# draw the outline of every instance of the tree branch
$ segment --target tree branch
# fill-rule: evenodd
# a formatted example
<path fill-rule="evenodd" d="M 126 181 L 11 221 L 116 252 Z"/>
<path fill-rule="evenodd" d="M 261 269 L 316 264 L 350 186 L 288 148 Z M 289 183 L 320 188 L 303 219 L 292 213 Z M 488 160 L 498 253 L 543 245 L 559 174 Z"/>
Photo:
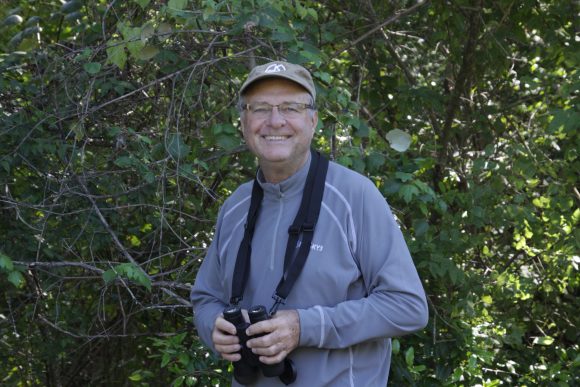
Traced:
<path fill-rule="evenodd" d="M 381 29 L 405 16 L 407 16 L 417 10 L 422 6 L 428 3 L 430 0 L 421 0 L 414 5 L 408 8 L 401 11 L 397 12 L 392 16 L 367 32 L 347 46 L 336 51 L 329 57 L 332 58 L 336 57 L 342 53 L 357 45 L 362 41 Z"/>
<path fill-rule="evenodd" d="M 443 154 L 441 166 L 443 169 L 447 163 L 450 148 L 446 146 L 449 142 L 451 136 L 452 126 L 457 111 L 460 107 L 461 98 L 470 90 L 471 80 L 474 74 L 473 68 L 475 64 L 475 57 L 478 38 L 481 28 L 481 20 L 480 13 L 482 8 L 481 0 L 478 0 L 475 8 L 469 11 L 468 24 L 468 34 L 462 54 L 463 59 L 459 73 L 455 80 L 455 86 L 450 97 L 445 114 L 445 119 L 442 130 L 440 143 L 443 148 Z"/>
<path fill-rule="evenodd" d="M 20 266 L 24 266 L 31 270 L 38 268 L 36 267 L 47 268 L 74 267 L 78 267 L 101 274 L 104 273 L 104 270 L 90 265 L 82 262 L 32 262 L 14 261 L 13 264 Z"/>
<path fill-rule="evenodd" d="M 130 262 L 136 266 L 140 267 L 139 263 L 136 261 L 123 245 L 104 217 L 97 204 L 93 197 L 91 196 L 89 191 L 85 183 L 81 179 L 77 177 L 77 181 L 78 181 L 82 189 L 86 194 L 86 198 L 90 201 L 93 208 L 98 217 L 106 231 L 107 231 L 113 240 L 114 243 L 124 256 Z M 144 271 L 143 271 L 149 280 L 150 276 Z"/>

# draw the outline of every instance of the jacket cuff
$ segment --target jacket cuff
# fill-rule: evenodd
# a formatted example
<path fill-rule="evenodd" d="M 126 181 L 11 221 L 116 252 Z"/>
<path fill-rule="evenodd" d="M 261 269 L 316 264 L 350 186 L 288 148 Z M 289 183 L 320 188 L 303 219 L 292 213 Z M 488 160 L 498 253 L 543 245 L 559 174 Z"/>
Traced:
<path fill-rule="evenodd" d="M 316 306 L 306 309 L 297 309 L 300 321 L 300 335 L 299 346 L 305 346 L 322 348 L 324 333 L 324 312 L 320 306 Z"/>

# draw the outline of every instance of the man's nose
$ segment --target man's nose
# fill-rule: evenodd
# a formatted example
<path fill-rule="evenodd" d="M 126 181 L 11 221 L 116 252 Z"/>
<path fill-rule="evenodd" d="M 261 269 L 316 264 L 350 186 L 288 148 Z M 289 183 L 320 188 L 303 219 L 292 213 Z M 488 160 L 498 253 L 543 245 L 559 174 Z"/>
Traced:
<path fill-rule="evenodd" d="M 285 124 L 286 120 L 284 116 L 280 113 L 277 106 L 273 106 L 269 117 L 270 125 L 274 127 L 279 127 Z"/>

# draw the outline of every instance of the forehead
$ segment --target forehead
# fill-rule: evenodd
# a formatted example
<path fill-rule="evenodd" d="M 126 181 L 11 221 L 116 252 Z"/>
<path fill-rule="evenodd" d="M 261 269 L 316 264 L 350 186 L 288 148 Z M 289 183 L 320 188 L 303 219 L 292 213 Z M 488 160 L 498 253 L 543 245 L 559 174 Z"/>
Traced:
<path fill-rule="evenodd" d="M 279 78 L 266 78 L 255 82 L 255 83 L 250 86 L 243 96 L 247 101 L 251 101 L 265 99 L 277 99 L 289 97 L 302 97 L 301 100 L 310 96 L 310 94 L 300 85 L 292 81 Z"/>

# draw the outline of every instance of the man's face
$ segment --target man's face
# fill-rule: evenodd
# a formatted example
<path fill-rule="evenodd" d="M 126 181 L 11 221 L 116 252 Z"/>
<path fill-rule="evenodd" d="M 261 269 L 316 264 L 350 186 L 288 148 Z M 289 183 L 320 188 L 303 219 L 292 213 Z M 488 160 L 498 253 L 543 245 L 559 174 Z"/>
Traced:
<path fill-rule="evenodd" d="M 267 178 L 268 169 L 284 170 L 289 176 L 294 173 L 306 162 L 317 121 L 317 113 L 307 109 L 297 115 L 285 116 L 279 112 L 278 108 L 273 108 L 269 114 L 255 114 L 250 111 L 242 112 L 241 120 L 244 138 L 249 148 L 258 158 L 260 164 Z M 307 104 L 314 102 L 306 90 L 294 82 L 276 78 L 259 81 L 245 95 L 245 104 L 267 103 L 271 105 L 292 102 Z"/>

